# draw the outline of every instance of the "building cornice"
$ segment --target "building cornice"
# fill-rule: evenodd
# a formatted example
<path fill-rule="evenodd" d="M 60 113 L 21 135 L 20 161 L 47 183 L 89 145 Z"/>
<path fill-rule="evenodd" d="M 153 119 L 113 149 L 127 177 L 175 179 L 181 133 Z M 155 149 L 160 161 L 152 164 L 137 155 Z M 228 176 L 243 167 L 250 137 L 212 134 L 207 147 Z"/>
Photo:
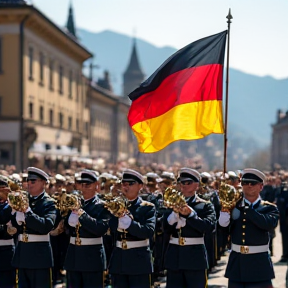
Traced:
<path fill-rule="evenodd" d="M 80 44 L 75 38 L 68 35 L 65 31 L 60 28 L 49 19 L 46 16 L 33 6 L 2 6 L 0 10 L 0 24 L 6 24 L 19 23 L 28 16 L 25 26 L 35 33 L 44 38 L 55 46 L 69 54 L 73 57 L 77 59 L 82 62 L 92 57 L 94 55 Z"/>
<path fill-rule="evenodd" d="M 124 100 L 122 96 L 119 96 L 108 90 L 101 87 L 94 83 L 93 84 L 93 85 L 89 87 L 91 90 L 90 96 L 88 92 L 88 94 L 92 101 L 93 100 L 98 100 L 116 105 L 120 103 L 121 104 L 125 106 L 130 107 L 130 104 Z"/>

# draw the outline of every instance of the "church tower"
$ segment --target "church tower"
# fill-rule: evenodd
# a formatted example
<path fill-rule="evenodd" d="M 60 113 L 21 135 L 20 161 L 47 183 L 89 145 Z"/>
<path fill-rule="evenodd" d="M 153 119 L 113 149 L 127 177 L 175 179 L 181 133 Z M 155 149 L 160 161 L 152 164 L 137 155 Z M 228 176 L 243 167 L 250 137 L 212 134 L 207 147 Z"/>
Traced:
<path fill-rule="evenodd" d="M 134 39 L 133 42 L 132 52 L 131 56 L 130 61 L 126 70 L 124 73 L 123 82 L 123 87 L 124 87 L 123 91 L 123 95 L 126 96 L 136 88 L 143 82 L 145 76 L 141 69 L 138 58 L 136 46 L 136 39 Z"/>
<path fill-rule="evenodd" d="M 75 36 L 73 37 L 77 38 L 76 33 L 75 25 L 74 21 L 73 12 L 72 2 L 70 2 L 70 4 L 68 18 L 67 22 L 66 27 L 70 35 Z"/>

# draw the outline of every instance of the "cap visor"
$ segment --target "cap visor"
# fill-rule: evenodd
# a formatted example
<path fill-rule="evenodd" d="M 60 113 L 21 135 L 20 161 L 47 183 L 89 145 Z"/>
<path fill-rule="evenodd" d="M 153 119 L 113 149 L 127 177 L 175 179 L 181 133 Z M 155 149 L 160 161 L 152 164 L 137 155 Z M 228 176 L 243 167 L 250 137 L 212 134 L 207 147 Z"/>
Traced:
<path fill-rule="evenodd" d="M 78 182 L 85 183 L 93 183 L 97 181 L 95 180 L 94 182 L 92 179 L 88 178 L 80 178 L 82 179 Z"/>
<path fill-rule="evenodd" d="M 180 181 L 192 181 L 190 180 L 195 181 L 194 179 L 186 177 L 180 177 Z"/>
<path fill-rule="evenodd" d="M 137 180 L 135 179 L 127 178 L 129 179 L 124 178 L 126 179 L 122 179 L 122 182 L 137 182 Z"/>
<path fill-rule="evenodd" d="M 27 179 L 28 180 L 33 180 L 42 179 L 42 178 L 38 176 L 33 174 L 34 175 L 29 175 Z"/>

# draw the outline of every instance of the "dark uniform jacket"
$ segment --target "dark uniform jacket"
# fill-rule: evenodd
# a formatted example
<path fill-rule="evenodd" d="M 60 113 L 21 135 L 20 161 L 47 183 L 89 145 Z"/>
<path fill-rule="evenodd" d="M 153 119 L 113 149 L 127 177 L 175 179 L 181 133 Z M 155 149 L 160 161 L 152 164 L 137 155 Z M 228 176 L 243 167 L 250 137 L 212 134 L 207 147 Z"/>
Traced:
<path fill-rule="evenodd" d="M 25 219 L 26 227 L 26 234 L 46 235 L 53 229 L 56 217 L 56 212 L 55 203 L 53 199 L 45 192 L 41 194 L 36 198 L 29 196 L 29 205 L 32 211 L 26 213 Z M 21 242 L 23 241 L 18 241 L 12 263 L 13 266 L 18 268 L 37 269 L 42 269 L 49 268 L 53 266 L 53 262 L 52 251 L 51 247 L 50 242 L 29 242 L 29 238 L 27 243 Z M 12 219 L 13 226 L 17 227 L 18 233 L 21 234 L 23 233 L 23 225 L 18 225 L 16 221 L 16 212 Z"/>
<path fill-rule="evenodd" d="M 111 274 L 123 274 L 127 275 L 150 274 L 153 270 L 151 254 L 149 247 L 142 247 L 123 250 L 122 248 L 114 248 L 110 262 L 109 270 Z M 133 217 L 131 224 L 126 230 L 125 237 L 127 241 L 139 241 L 151 238 L 153 236 L 155 227 L 156 220 L 155 213 L 156 213 L 154 204 L 143 200 L 139 197 L 129 204 L 128 208 Z M 117 231 L 118 223 L 118 217 L 112 216 L 110 223 L 111 230 L 116 233 L 116 240 L 121 241 L 124 233 Z"/>
<path fill-rule="evenodd" d="M 196 245 L 188 245 L 182 246 L 173 244 L 169 244 L 165 259 L 165 268 L 172 270 L 204 270 L 208 268 L 207 254 L 204 244 Z M 199 238 L 204 237 L 205 232 L 211 232 L 215 227 L 216 217 L 213 205 L 210 202 L 206 201 L 196 195 L 190 198 L 187 203 L 190 207 L 194 209 L 197 214 L 191 217 L 179 216 L 186 218 L 186 225 L 181 228 L 181 237 Z M 172 211 L 171 209 L 167 209 L 164 218 L 164 229 L 173 237 L 178 238 L 179 229 L 176 229 L 177 223 L 170 225 L 167 220 L 168 217 Z"/>
<path fill-rule="evenodd" d="M 7 233 L 7 227 L 6 223 L 10 221 L 12 217 L 11 214 L 12 209 L 11 208 L 8 204 L 7 202 L 3 203 L 0 203 L 0 239 L 2 240 L 6 240 L 11 239 L 14 237 Z M 11 263 L 14 252 L 14 246 L 10 245 L 6 245 L 8 246 L 0 246 L 0 269 L 1 271 L 5 270 L 9 270 L 12 269 Z"/>
<path fill-rule="evenodd" d="M 70 243 L 67 252 L 64 266 L 66 270 L 75 271 L 102 271 L 106 269 L 106 260 L 104 248 L 102 244 L 96 245 L 82 245 L 78 246 Z M 109 222 L 110 214 L 104 207 L 103 202 L 96 196 L 84 202 L 82 209 L 85 211 L 79 218 L 79 222 L 81 225 L 79 230 L 79 234 L 80 238 L 95 238 L 102 237 L 107 231 L 109 226 Z M 69 226 L 70 237 L 76 237 L 76 232 L 75 227 Z M 68 221 L 69 216 L 68 216 L 66 221 Z"/>
<path fill-rule="evenodd" d="M 268 202 L 259 200 L 253 207 L 251 205 L 242 207 L 242 200 L 239 200 L 231 215 L 230 229 L 231 241 L 233 244 L 250 246 L 267 245 L 269 242 L 269 231 L 273 229 L 277 226 L 279 215 L 277 207 L 275 205 Z M 249 254 L 243 254 L 232 251 L 230 255 L 226 270 L 225 276 L 231 280 L 241 282 L 257 282 L 269 280 L 275 277 L 271 260 L 268 252 Z M 243 244 L 243 239 L 245 239 L 245 244 Z"/>

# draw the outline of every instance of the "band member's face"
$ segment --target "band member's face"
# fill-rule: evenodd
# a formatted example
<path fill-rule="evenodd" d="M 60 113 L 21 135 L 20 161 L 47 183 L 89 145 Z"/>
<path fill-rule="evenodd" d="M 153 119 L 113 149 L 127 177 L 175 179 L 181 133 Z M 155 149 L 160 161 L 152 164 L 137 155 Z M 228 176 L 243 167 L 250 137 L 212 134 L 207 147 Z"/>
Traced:
<path fill-rule="evenodd" d="M 23 181 L 22 182 L 22 189 L 25 191 L 29 190 L 28 189 L 28 184 L 27 180 Z"/>
<path fill-rule="evenodd" d="M 138 183 L 137 181 L 129 182 L 122 181 L 122 191 L 124 196 L 129 200 L 133 200 L 137 198 L 138 196 L 139 191 L 143 186 L 143 185 Z"/>
<path fill-rule="evenodd" d="M 188 180 L 186 181 L 180 181 L 180 187 L 181 191 L 185 198 L 186 197 L 190 197 L 195 195 L 195 193 L 199 186 L 199 182 L 195 182 L 192 180 Z"/>
<path fill-rule="evenodd" d="M 241 183 L 243 191 L 245 198 L 247 198 L 250 202 L 250 200 L 252 201 L 256 200 L 259 196 L 261 191 L 263 188 L 263 183 L 258 182 L 246 181 L 241 181 Z"/>
<path fill-rule="evenodd" d="M 62 182 L 56 182 L 55 187 L 57 192 L 61 192 L 62 189 L 65 188 L 65 184 Z"/>
<path fill-rule="evenodd" d="M 80 191 L 82 191 L 82 183 L 80 182 L 75 182 L 75 190 Z"/>
<path fill-rule="evenodd" d="M 82 183 L 82 187 L 81 189 L 83 196 L 85 200 L 88 199 L 92 198 L 96 193 L 97 188 L 98 186 L 98 182 L 95 182 L 91 183 Z"/>
<path fill-rule="evenodd" d="M 172 185 L 172 182 L 168 181 L 163 181 L 158 184 L 158 185 L 161 191 L 164 192 L 168 187 Z"/>
<path fill-rule="evenodd" d="M 30 195 L 35 196 L 36 196 L 43 192 L 45 188 L 46 182 L 45 180 L 39 179 L 31 179 L 33 180 L 28 180 L 28 191 Z"/>
<path fill-rule="evenodd" d="M 74 189 L 74 184 L 73 183 L 69 183 L 66 185 L 66 189 L 67 193 L 72 193 Z"/>

